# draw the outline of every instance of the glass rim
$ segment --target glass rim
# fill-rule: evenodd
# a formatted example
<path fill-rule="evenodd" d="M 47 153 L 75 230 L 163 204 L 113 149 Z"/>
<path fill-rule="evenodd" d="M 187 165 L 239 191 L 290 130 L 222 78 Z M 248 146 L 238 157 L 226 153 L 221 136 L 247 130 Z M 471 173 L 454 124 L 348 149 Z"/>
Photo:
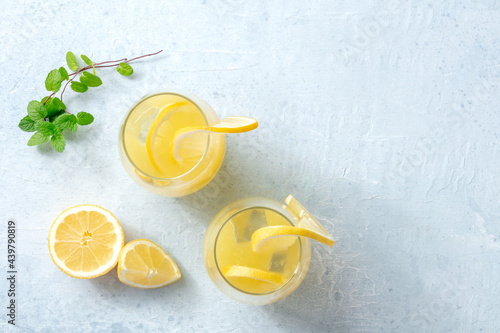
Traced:
<path fill-rule="evenodd" d="M 272 294 L 284 289 L 294 278 L 298 273 L 300 263 L 303 258 L 303 246 L 301 237 L 298 237 L 299 243 L 299 258 L 297 264 L 293 273 L 288 280 L 284 282 L 281 286 L 268 292 L 262 293 L 254 293 L 243 290 L 235 286 L 227 280 L 222 272 L 217 259 L 217 252 L 216 250 L 219 237 L 221 231 L 232 218 L 236 215 L 247 210 L 252 209 L 267 209 L 275 212 L 282 216 L 285 220 L 293 226 L 296 226 L 292 221 L 281 212 L 273 208 L 264 206 L 250 206 L 238 210 L 232 214 L 223 222 L 218 230 L 214 241 L 213 250 L 214 262 L 218 272 L 225 283 L 235 290 L 242 293 L 253 296 L 264 296 Z"/>
<path fill-rule="evenodd" d="M 202 162 L 205 158 L 209 149 L 211 141 L 211 136 L 207 134 L 207 144 L 204 152 L 202 156 L 198 162 L 190 169 L 186 172 L 178 176 L 174 177 L 166 178 L 154 176 L 144 171 L 136 165 L 128 153 L 124 138 L 125 134 L 125 128 L 128 120 L 134 110 L 139 104 L 148 99 L 160 95 L 174 95 L 185 99 L 189 102 L 193 104 L 202 115 L 206 125 L 209 125 L 205 112 L 197 103 L 187 96 L 181 93 L 170 91 L 165 92 L 160 92 L 147 95 L 143 97 L 136 103 L 132 106 L 124 120 L 120 130 L 120 139 L 123 150 L 127 159 L 136 171 L 149 178 L 156 180 L 163 181 L 176 180 L 186 176 L 193 172 Z"/>

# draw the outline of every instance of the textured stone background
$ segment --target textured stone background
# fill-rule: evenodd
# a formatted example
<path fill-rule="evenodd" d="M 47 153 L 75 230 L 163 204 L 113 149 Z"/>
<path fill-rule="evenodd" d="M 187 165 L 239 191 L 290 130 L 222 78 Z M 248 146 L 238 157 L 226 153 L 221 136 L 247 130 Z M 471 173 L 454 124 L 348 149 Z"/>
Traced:
<path fill-rule="evenodd" d="M 1 224 L 14 218 L 18 225 L 18 329 L 39 332 L 195 332 L 269 332 L 500 332 L 500 176 L 499 117 L 500 49 L 499 4 L 495 0 L 405 1 L 219 1 L 88 1 L 82 2 L 3 0 L 0 15 L 0 131 Z M 314 242 L 310 272 L 300 288 L 286 300 L 262 308 L 233 302 L 214 288 L 204 269 L 201 247 L 206 227 L 216 212 L 231 201 L 250 196 L 267 196 L 281 201 L 291 192 L 318 217 L 339 242 L 331 249 Z M 207 187 L 192 196 L 176 199 L 153 196 L 131 181 L 121 166 L 116 147 L 119 123 L 133 102 L 145 94 L 175 86 L 203 97 L 221 116 L 246 115 L 259 119 L 260 129 L 250 133 L 228 137 L 227 155 L 220 173 Z M 47 234 L 52 221 L 65 207 L 92 202 L 111 210 L 122 223 L 127 241 L 146 237 L 162 245 L 178 263 L 184 277 L 172 286 L 152 291 L 134 290 L 118 282 L 116 271 L 91 281 L 68 278 L 53 264 L 47 250 Z M 34 149 L 26 146 L 29 135 L 16 128 L 29 100 L 44 97 L 44 79 L 49 70 L 63 65 L 67 50 L 101 61 L 140 55 L 162 49 L 164 54 L 135 64 L 135 76 L 125 79 L 111 69 L 100 71 L 104 85 L 81 96 L 69 91 L 65 101 L 73 111 L 87 110 L 97 116 L 94 124 L 69 137 L 66 151 L 60 155 L 45 145 Z M 0 231 L 1 266 L 6 270 L 6 227 Z M 0 307 L 5 309 L 7 284 L 0 272 Z M 0 330 L 12 329 L 1 316 Z"/>

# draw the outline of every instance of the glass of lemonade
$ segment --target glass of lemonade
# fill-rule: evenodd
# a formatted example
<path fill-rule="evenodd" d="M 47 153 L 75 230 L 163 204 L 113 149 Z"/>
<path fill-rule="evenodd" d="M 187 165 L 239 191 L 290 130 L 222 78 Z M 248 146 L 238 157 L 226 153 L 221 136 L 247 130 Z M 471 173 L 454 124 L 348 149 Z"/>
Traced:
<path fill-rule="evenodd" d="M 209 276 L 218 288 L 233 299 L 247 303 L 260 305 L 275 302 L 291 294 L 302 282 L 308 270 L 311 256 L 310 238 L 296 236 L 282 237 L 277 237 L 269 241 L 268 247 L 256 252 L 252 247 L 252 235 L 261 228 L 269 226 L 298 226 L 301 217 L 287 205 L 265 198 L 250 198 L 234 202 L 222 209 L 212 221 L 207 230 L 203 246 L 203 252 L 205 263 Z"/>
<path fill-rule="evenodd" d="M 225 152 L 225 135 L 213 133 L 195 133 L 180 142 L 178 154 L 181 158 L 180 162 L 173 158 L 171 151 L 174 134 L 178 129 L 194 126 L 210 126 L 219 122 L 219 118 L 208 104 L 199 98 L 191 94 L 172 92 L 163 92 L 144 97 L 132 107 L 121 126 L 119 134 L 119 153 L 122 163 L 130 176 L 143 187 L 156 194 L 174 197 L 188 195 L 204 187 L 217 173 L 223 161 Z"/>

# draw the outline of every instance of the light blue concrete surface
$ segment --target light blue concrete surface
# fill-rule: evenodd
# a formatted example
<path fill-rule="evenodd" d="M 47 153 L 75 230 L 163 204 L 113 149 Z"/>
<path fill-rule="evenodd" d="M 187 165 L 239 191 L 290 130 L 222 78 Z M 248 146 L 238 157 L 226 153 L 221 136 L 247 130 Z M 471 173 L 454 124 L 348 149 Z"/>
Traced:
<path fill-rule="evenodd" d="M 500 86 L 500 8 L 497 1 L 312 1 L 129 1 L 41 2 L 5 0 L 0 13 L 0 121 L 1 237 L 0 308 L 7 308 L 6 224 L 9 219 L 17 221 L 17 330 L 9 326 L 3 314 L 0 331 L 75 332 L 500 332 Z M 205 229 L 216 212 L 234 200 L 256 195 L 281 200 L 291 193 L 304 203 L 339 241 L 331 249 L 314 242 L 310 272 L 297 291 L 282 302 L 260 308 L 237 303 L 218 292 L 204 269 L 201 247 Z M 227 154 L 220 173 L 206 188 L 189 197 L 175 199 L 153 196 L 131 181 L 121 166 L 116 147 L 119 123 L 130 106 L 142 95 L 172 87 L 182 88 L 204 98 L 220 116 L 245 115 L 259 119 L 259 130 L 227 138 Z M 77 280 L 64 275 L 52 262 L 46 246 L 50 224 L 63 209 L 81 203 L 95 203 L 112 211 L 122 223 L 127 241 L 147 237 L 164 247 L 178 263 L 184 277 L 173 285 L 154 291 L 131 289 L 118 281 L 115 270 L 95 280 Z M 67 91 L 65 101 L 72 111 L 87 110 L 96 116 L 94 124 L 69 137 L 66 152 L 59 154 L 46 145 L 34 149 L 26 146 L 29 135 L 16 128 L 30 100 L 44 97 L 44 79 L 49 70 L 63 65 L 67 50 L 102 61 L 135 56 L 162 49 L 163 55 L 136 63 L 134 77 L 124 78 L 112 70 L 100 70 L 104 85 L 83 95 Z"/>

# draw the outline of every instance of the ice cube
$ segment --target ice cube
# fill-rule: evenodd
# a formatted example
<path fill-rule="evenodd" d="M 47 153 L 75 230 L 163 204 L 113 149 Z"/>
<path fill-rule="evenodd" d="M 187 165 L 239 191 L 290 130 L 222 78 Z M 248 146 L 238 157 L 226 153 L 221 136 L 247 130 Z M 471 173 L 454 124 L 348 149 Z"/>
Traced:
<path fill-rule="evenodd" d="M 259 229 L 268 226 L 266 216 L 263 210 L 261 209 L 253 209 L 252 212 L 249 223 L 247 225 L 245 231 L 245 237 L 250 241 L 254 232 Z"/>
<path fill-rule="evenodd" d="M 269 264 L 269 269 L 270 271 L 282 273 L 284 269 L 286 262 L 287 256 L 287 252 L 285 251 L 280 251 L 274 253 Z"/>
<path fill-rule="evenodd" d="M 139 132 L 137 136 L 137 137 L 141 143 L 145 144 L 150 129 L 153 122 L 157 116 L 159 112 L 159 108 L 156 106 L 151 106 L 146 109 L 136 121 L 135 123 L 139 128 Z"/>
<path fill-rule="evenodd" d="M 267 226 L 267 222 L 264 211 L 261 209 L 250 209 L 237 213 L 231 220 L 235 233 L 236 242 L 247 242 L 251 241 L 252 234 L 258 229 Z"/>

